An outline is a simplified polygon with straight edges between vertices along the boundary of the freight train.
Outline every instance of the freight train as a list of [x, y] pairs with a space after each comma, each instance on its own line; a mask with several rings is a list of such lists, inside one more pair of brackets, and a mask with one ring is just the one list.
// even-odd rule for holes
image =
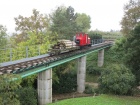
[[73, 37], [73, 41], [62, 39], [64, 40], [59, 40], [57, 43], [52, 46], [51, 47], [51, 48], [48, 53], [51, 55], [59, 55], [59, 54], [67, 52], [76, 50], [84, 48], [88, 46], [89, 48], [91, 46], [91, 42], [89, 37], [88, 34], [82, 33], [78, 33]]

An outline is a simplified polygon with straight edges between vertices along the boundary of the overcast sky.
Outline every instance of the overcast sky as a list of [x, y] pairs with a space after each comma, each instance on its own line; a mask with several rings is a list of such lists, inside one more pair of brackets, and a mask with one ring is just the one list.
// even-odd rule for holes
[[72, 6], [75, 10], [75, 12], [81, 13], [85, 13], [91, 17], [91, 30], [95, 30], [96, 29], [104, 31], [110, 31], [111, 29], [115, 30], [119, 30], [121, 29], [120, 22], [123, 16], [123, 10], [124, 4], [128, 3], [129, 0], [0, 0], [0, 24], [1, 24], [7, 27], [9, 33], [16, 31], [15, 30], [15, 24], [14, 17], [18, 17], [18, 15], [26, 16], [27, 17], [31, 15], [33, 9], [36, 9], [41, 12], [40, 13], [44, 14], [48, 14], [52, 12], [52, 11], [56, 9], [56, 7], [63, 5], [67, 7], [70, 6]]

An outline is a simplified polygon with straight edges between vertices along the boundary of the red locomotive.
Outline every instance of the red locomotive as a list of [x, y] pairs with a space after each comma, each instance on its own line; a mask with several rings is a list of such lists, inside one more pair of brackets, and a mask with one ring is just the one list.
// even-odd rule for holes
[[75, 37], [75, 42], [77, 46], [82, 46], [80, 47], [85, 46], [91, 46], [90, 39], [88, 35], [89, 34], [81, 33], [77, 33]]
[[51, 48], [49, 52], [50, 55], [56, 55], [67, 52], [77, 50], [82, 48], [86, 46], [91, 46], [90, 38], [89, 38], [88, 34], [82, 33], [77, 33], [76, 36], [75, 35], [73, 41], [62, 39], [64, 40], [59, 40], [55, 45], [51, 46]]

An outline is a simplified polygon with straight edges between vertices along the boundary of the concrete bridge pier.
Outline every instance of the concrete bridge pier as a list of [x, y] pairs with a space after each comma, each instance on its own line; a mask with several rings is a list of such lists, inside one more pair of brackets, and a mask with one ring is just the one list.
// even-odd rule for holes
[[98, 56], [98, 67], [102, 67], [104, 62], [104, 49], [100, 50], [99, 49]]
[[40, 72], [39, 74], [38, 72], [38, 97], [39, 105], [46, 105], [48, 103], [52, 103], [52, 69], [48, 69], [48, 70]]
[[78, 58], [78, 63], [77, 67], [78, 65], [77, 76], [77, 86], [78, 84], [77, 88], [77, 92], [82, 93], [84, 92], [85, 88], [85, 84], [86, 70], [86, 56], [82, 56], [84, 57]]

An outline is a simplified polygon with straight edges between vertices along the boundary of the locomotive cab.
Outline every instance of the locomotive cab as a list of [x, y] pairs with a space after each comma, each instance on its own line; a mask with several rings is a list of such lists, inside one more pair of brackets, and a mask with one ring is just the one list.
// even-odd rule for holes
[[90, 39], [88, 36], [88, 34], [82, 33], [77, 33], [75, 37], [75, 42], [77, 46], [82, 46], [80, 47], [85, 46], [91, 46]]

